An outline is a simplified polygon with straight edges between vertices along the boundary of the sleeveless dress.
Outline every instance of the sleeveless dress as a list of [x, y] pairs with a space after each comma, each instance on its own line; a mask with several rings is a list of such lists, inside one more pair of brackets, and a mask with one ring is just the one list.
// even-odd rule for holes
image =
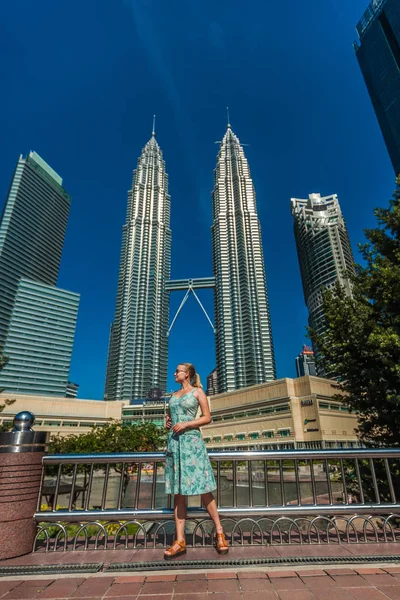
[[169, 407], [172, 425], [168, 433], [168, 438], [166, 455], [165, 490], [167, 494], [198, 495], [216, 490], [216, 484], [213, 471], [201, 433], [199, 429], [192, 429], [176, 434], [172, 431], [172, 427], [179, 422], [194, 421], [199, 406], [198, 401], [194, 395], [195, 388], [179, 398], [174, 395], [170, 398]]

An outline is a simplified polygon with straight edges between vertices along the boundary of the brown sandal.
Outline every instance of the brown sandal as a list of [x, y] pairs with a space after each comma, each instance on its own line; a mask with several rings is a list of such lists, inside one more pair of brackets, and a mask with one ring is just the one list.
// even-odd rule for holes
[[169, 552], [169, 554], [164, 553], [164, 558], [165, 560], [169, 560], [175, 558], [184, 554], [186, 554], [186, 544], [185, 540], [180, 541], [176, 540], [173, 543], [165, 552]]
[[223, 555], [228, 554], [229, 548], [228, 549], [228, 544], [226, 540], [225, 535], [222, 531], [221, 533], [216, 533], [216, 549], [218, 553]]

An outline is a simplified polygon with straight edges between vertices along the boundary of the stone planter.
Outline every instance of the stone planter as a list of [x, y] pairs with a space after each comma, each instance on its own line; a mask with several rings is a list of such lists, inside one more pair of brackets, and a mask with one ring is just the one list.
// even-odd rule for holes
[[14, 420], [14, 431], [0, 434], [0, 560], [15, 557], [31, 552], [36, 530], [36, 524], [33, 517], [37, 507], [42, 471], [42, 459], [46, 452], [46, 444], [48, 440], [48, 432], [34, 432], [30, 428], [34, 421], [34, 416], [30, 413], [24, 412], [16, 416]]

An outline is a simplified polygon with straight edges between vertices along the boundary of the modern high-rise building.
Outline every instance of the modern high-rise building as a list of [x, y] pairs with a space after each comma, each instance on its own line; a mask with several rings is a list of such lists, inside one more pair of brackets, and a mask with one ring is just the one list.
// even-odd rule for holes
[[396, 175], [400, 174], [400, 4], [399, 0], [373, 0], [369, 5], [357, 26], [358, 39], [354, 43], [357, 58], [373, 105]]
[[20, 157], [13, 177], [0, 223], [0, 351], [4, 346], [5, 340], [20, 277], [25, 277], [32, 280], [52, 286], [56, 286], [70, 206], [70, 198], [62, 186], [62, 178], [34, 152], [30, 152], [26, 158]]
[[312, 348], [306, 345], [303, 345], [303, 349], [296, 358], [295, 360], [297, 376], [301, 377], [306, 375], [315, 376], [317, 375], [316, 369], [314, 352]]
[[79, 295], [56, 288], [61, 257], [70, 206], [70, 197], [62, 186], [62, 179], [36, 152], [30, 152], [26, 158], [20, 157], [13, 177], [0, 223], [0, 350], [10, 358], [7, 365], [0, 373], [0, 386], [7, 391], [53, 395], [65, 394], [72, 349]]
[[217, 394], [218, 392], [218, 382], [217, 371], [215, 368], [207, 377], [207, 388], [206, 392], [207, 396], [211, 396]]
[[9, 361], [0, 373], [1, 388], [17, 393], [36, 395], [66, 396], [79, 302], [78, 294], [40, 283], [21, 278], [18, 285], [3, 353], [9, 357]]
[[239, 140], [229, 125], [221, 143], [214, 173], [212, 241], [213, 265], [215, 280], [215, 315], [218, 392], [225, 392], [276, 379], [275, 363], [260, 225], [257, 212], [255, 192], [247, 160]]
[[145, 398], [153, 387], [165, 391], [167, 387], [167, 369], [169, 298], [165, 285], [170, 276], [171, 248], [170, 213], [170, 197], [168, 193], [168, 179], [162, 153], [153, 132], [151, 138], [144, 148], [133, 173], [132, 189], [128, 193], [126, 222], [123, 227], [122, 244], [115, 317], [111, 326], [105, 392], [105, 400], [128, 400]]
[[346, 225], [342, 214], [337, 195], [323, 197], [318, 193], [309, 194], [308, 199], [291, 198], [291, 212], [294, 218], [294, 229], [305, 301], [309, 311], [309, 325], [319, 333], [323, 331], [324, 325], [323, 321], [322, 294], [323, 289], [334, 287], [336, 281], [340, 282], [347, 292], [351, 295], [351, 284], [348, 274], [355, 274], [354, 260]]
[[68, 380], [66, 391], [66, 398], [77, 398], [79, 388], [79, 384], [69, 381]]

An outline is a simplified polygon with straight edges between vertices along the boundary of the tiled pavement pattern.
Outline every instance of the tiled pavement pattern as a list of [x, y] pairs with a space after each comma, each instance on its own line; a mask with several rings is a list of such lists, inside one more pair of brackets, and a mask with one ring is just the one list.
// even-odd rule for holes
[[77, 600], [110, 600], [114, 598], [118, 600], [298, 600], [400, 600], [400, 567], [383, 567], [379, 568], [355, 567], [350, 568], [332, 567], [321, 569], [303, 568], [294, 570], [268, 569], [232, 571], [213, 571], [205, 573], [163, 574], [111, 576], [94, 575], [87, 577], [74, 577], [46, 578], [42, 577], [28, 578], [18, 580], [9, 578], [0, 579], [0, 600], [64, 599]]
[[[285, 545], [263, 546], [259, 545], [238, 547], [231, 547], [228, 556], [218, 555], [213, 547], [204, 547], [188, 548], [184, 560], [211, 560], [220, 562], [226, 559], [249, 559], [253, 558], [273, 560], [275, 557], [280, 559], [289, 557], [304, 558], [330, 557], [333, 561], [338, 556], [350, 561], [355, 557], [392, 556], [396, 555], [400, 557], [400, 542], [395, 543], [321, 544]], [[163, 548], [154, 549], [148, 548], [146, 549], [137, 549], [97, 550], [58, 552], [38, 552], [11, 559], [0, 561], [0, 567], [13, 566], [56, 565], [95, 563], [101, 563], [105, 569], [112, 563], [133, 563], [157, 561], [163, 561]], [[385, 560], [386, 564], [391, 561]]]

